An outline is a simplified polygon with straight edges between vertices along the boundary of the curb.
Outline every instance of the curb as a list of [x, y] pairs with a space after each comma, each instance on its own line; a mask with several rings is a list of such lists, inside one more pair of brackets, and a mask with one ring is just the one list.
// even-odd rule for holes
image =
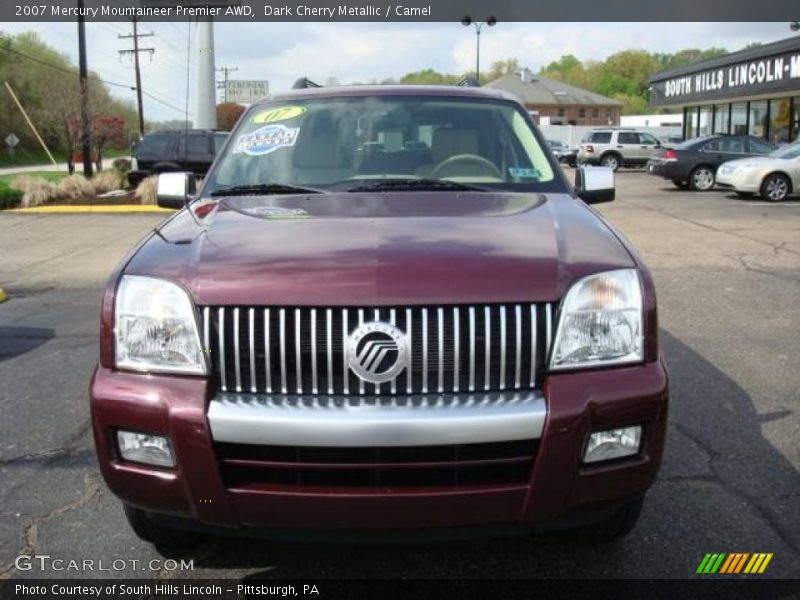
[[4, 302], [8, 297], [7, 295], [1, 287], [0, 289], [0, 303]]
[[164, 208], [153, 205], [91, 205], [57, 206], [45, 206], [11, 209], [2, 212], [37, 214], [71, 214], [94, 213], [100, 214], [105, 213], [170, 213], [175, 211], [172, 209]]

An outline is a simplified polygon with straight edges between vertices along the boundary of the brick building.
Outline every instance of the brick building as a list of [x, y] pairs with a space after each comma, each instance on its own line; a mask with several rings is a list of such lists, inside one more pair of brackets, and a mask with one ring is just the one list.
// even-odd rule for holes
[[537, 123], [588, 126], [600, 126], [619, 125], [622, 103], [616, 100], [552, 79], [533, 74], [529, 69], [524, 69], [518, 74], [508, 74], [487, 84], [486, 87], [499, 89], [517, 96], [533, 116]]

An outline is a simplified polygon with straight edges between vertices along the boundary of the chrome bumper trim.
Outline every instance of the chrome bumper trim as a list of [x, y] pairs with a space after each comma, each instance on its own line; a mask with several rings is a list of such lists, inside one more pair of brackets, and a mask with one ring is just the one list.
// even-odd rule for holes
[[274, 445], [343, 447], [404, 446], [481, 443], [541, 438], [547, 411], [546, 403], [541, 391], [525, 390], [521, 391], [388, 397], [353, 396], [341, 397], [222, 393], [211, 400], [208, 415], [212, 436], [215, 442]]

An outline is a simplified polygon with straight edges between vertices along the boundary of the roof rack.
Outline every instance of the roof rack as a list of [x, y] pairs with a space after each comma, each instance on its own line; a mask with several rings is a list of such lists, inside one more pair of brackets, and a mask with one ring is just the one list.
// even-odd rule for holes
[[292, 86], [292, 89], [298, 89], [317, 88], [324, 87], [312, 81], [306, 77], [303, 77], [296, 80]]
[[458, 82], [457, 81], [456, 86], [463, 87], [480, 87], [479, 81], [473, 76], [467, 75]]

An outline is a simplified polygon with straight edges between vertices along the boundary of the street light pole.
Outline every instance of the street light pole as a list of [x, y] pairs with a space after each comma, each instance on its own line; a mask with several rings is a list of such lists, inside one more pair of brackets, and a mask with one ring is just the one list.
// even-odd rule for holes
[[484, 25], [491, 27], [496, 26], [497, 20], [495, 17], [491, 16], [484, 22], [473, 22], [470, 16], [464, 16], [461, 22], [463, 26], [467, 27], [474, 24], [476, 35], [476, 80], [479, 86], [480, 84], [480, 35]]

